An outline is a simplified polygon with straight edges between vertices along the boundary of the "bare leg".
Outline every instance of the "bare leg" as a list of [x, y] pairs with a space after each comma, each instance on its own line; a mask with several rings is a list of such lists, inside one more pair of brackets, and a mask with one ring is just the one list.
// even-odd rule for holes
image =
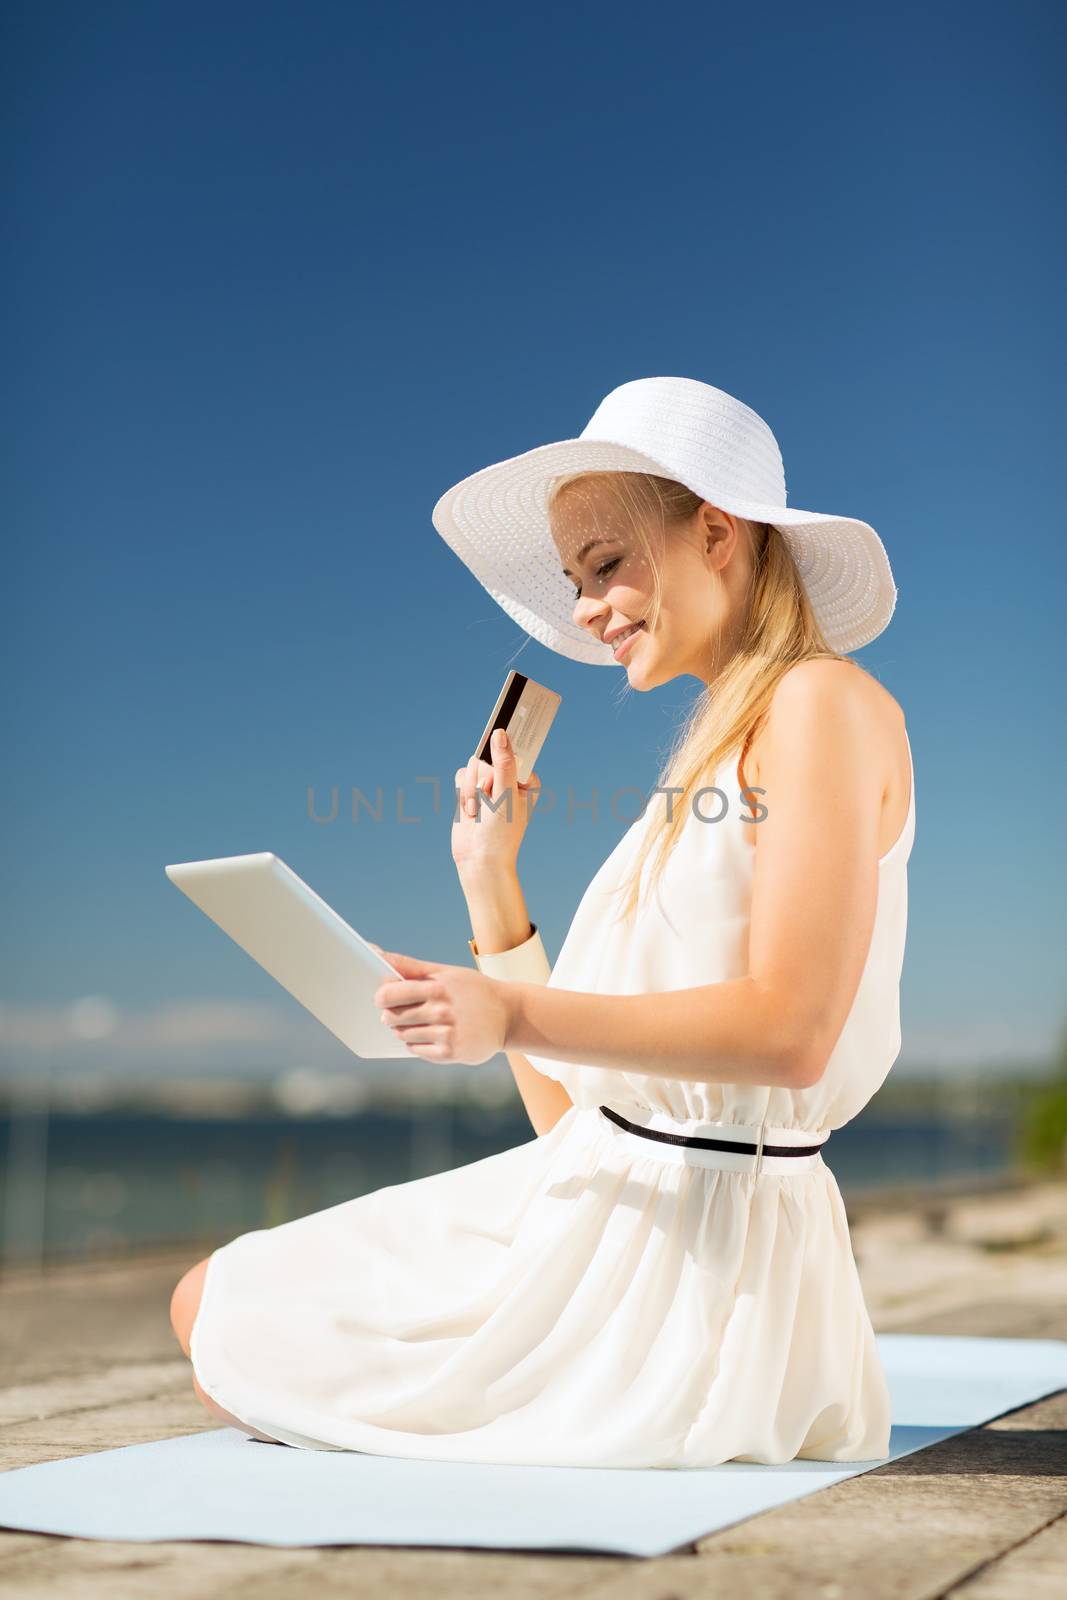
[[[171, 1323], [179, 1343], [185, 1355], [190, 1358], [190, 1335], [199, 1307], [209, 1258], [205, 1258], [184, 1275], [173, 1292], [170, 1308]], [[219, 1420], [244, 1432], [261, 1441], [278, 1444], [283, 1443], [260, 1432], [226, 1411], [202, 1389], [194, 1373], [192, 1377], [194, 1391], [203, 1406]]]
[[279, 1444], [283, 1443], [260, 1432], [229, 1413], [215, 1402], [203, 1389], [198, 1382], [194, 1373], [192, 1377], [194, 1392], [204, 1407], [212, 1414], [225, 1423], [249, 1434], [253, 1437], [264, 1442]]

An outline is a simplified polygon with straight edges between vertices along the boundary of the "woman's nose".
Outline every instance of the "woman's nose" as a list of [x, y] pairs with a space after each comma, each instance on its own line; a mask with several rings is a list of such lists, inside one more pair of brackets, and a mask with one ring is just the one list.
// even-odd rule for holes
[[595, 619], [603, 614], [607, 609], [603, 604], [587, 600], [583, 597], [578, 600], [573, 614], [573, 618], [577, 625], [595, 632]]

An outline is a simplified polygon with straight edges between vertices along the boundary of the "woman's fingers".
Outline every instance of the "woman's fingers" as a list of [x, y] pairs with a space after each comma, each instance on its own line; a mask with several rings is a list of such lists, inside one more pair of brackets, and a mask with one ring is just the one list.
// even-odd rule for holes
[[457, 768], [455, 776], [455, 782], [461, 815], [467, 815], [467, 802], [470, 789], [470, 762], [465, 766]]
[[492, 783], [493, 773], [492, 765], [473, 754], [465, 767], [458, 768], [454, 776], [462, 814], [473, 817], [477, 815], [478, 796], [476, 791], [480, 788], [486, 795], [492, 795], [493, 789]]
[[472, 754], [465, 767], [457, 768], [456, 779], [460, 808], [463, 815], [474, 816], [476, 807], [476, 788], [478, 784], [478, 757]]

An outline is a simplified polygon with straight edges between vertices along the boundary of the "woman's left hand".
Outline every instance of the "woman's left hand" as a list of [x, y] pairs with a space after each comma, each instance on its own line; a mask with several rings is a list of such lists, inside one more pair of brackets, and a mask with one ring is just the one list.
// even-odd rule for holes
[[510, 1020], [507, 984], [462, 966], [445, 965], [390, 951], [368, 941], [402, 976], [402, 980], [386, 977], [375, 992], [374, 1002], [382, 1008], [382, 1018], [414, 1055], [433, 1061], [480, 1065], [504, 1048]]

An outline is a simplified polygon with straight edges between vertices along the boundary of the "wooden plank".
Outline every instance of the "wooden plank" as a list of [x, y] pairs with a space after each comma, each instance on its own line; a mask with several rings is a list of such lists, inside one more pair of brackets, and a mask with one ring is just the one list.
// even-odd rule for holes
[[104, 1408], [133, 1400], [149, 1400], [164, 1392], [191, 1392], [190, 1364], [180, 1353], [176, 1359], [116, 1365], [73, 1376], [63, 1375], [49, 1380], [11, 1386], [0, 1391], [0, 1425], [5, 1431], [0, 1437], [0, 1454], [4, 1451], [16, 1426], [21, 1423], [40, 1422], [78, 1412], [98, 1413]]
[[950, 1591], [950, 1600], [1021, 1600], [1061, 1600], [1067, 1585], [1067, 1513], [973, 1575], [965, 1584]]

